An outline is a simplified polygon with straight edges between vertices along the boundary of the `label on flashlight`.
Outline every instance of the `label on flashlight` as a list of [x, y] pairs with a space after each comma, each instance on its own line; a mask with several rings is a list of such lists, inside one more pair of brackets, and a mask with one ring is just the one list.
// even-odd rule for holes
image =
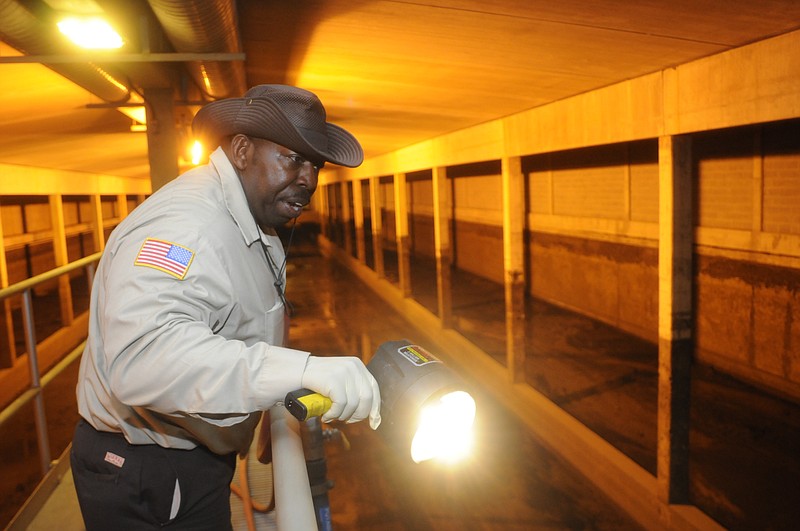
[[408, 345], [398, 349], [398, 352], [404, 357], [416, 366], [421, 366], [430, 363], [441, 362], [439, 360], [423, 348], [417, 345]]

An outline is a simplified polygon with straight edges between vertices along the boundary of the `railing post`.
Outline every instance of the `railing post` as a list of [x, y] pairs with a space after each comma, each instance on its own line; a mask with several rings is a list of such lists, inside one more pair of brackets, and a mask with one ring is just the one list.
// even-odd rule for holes
[[87, 265], [86, 269], [88, 293], [91, 297], [92, 286], [93, 288], [93, 282], [95, 274], [95, 267], [94, 263], [92, 263]]
[[300, 431], [299, 423], [281, 404], [270, 409], [275, 505], [277, 527], [279, 531], [305, 531], [317, 529], [316, 519]]
[[23, 290], [22, 297], [23, 325], [31, 379], [31, 389], [37, 390], [34, 400], [34, 413], [42, 475], [46, 475], [50, 468], [51, 464], [50, 448], [44, 404], [44, 400], [41, 387], [37, 351], [32, 305], [31, 288]]

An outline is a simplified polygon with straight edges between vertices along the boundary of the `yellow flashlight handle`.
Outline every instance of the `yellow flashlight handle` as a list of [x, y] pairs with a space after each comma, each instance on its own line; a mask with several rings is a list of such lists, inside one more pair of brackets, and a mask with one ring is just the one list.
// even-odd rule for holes
[[324, 415], [332, 407], [332, 401], [327, 397], [308, 389], [303, 388], [289, 393], [285, 397], [284, 404], [288, 411], [300, 421], [304, 421], [310, 418]]

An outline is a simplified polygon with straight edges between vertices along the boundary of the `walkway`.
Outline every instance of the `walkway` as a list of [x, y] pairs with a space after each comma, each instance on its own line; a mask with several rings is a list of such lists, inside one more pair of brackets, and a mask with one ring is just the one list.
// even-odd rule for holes
[[[473, 460], [455, 468], [445, 469], [429, 464], [416, 465], [397, 456], [363, 423], [341, 426], [351, 446], [346, 451], [341, 443], [330, 442], [327, 447], [329, 478], [335, 482], [330, 498], [334, 529], [340, 531], [506, 530], [555, 529], [637, 529], [636, 525], [605, 499], [603, 494], [541, 447], [513, 415], [496, 405], [478, 389], [478, 436]], [[291, 346], [321, 355], [370, 355], [383, 341], [405, 338], [415, 342], [414, 328], [380, 300], [345, 269], [319, 256], [315, 247], [298, 242], [290, 251], [288, 296], [297, 309], [290, 331]], [[82, 529], [68, 476], [40, 514], [40, 520], [31, 529], [52, 529], [52, 522], [58, 522], [57, 528], [69, 531]], [[261, 516], [264, 529], [271, 529], [271, 516]], [[236, 529], [244, 529], [240, 512], [235, 517]], [[259, 479], [259, 464], [251, 468], [251, 478]]]

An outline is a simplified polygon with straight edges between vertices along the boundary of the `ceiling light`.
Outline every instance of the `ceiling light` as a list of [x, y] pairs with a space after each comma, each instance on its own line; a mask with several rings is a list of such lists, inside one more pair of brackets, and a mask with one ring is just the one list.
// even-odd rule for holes
[[107, 22], [100, 18], [94, 17], [89, 18], [69, 17], [57, 23], [58, 29], [74, 43], [83, 48], [90, 49], [116, 49], [121, 47], [125, 43], [120, 36]]

